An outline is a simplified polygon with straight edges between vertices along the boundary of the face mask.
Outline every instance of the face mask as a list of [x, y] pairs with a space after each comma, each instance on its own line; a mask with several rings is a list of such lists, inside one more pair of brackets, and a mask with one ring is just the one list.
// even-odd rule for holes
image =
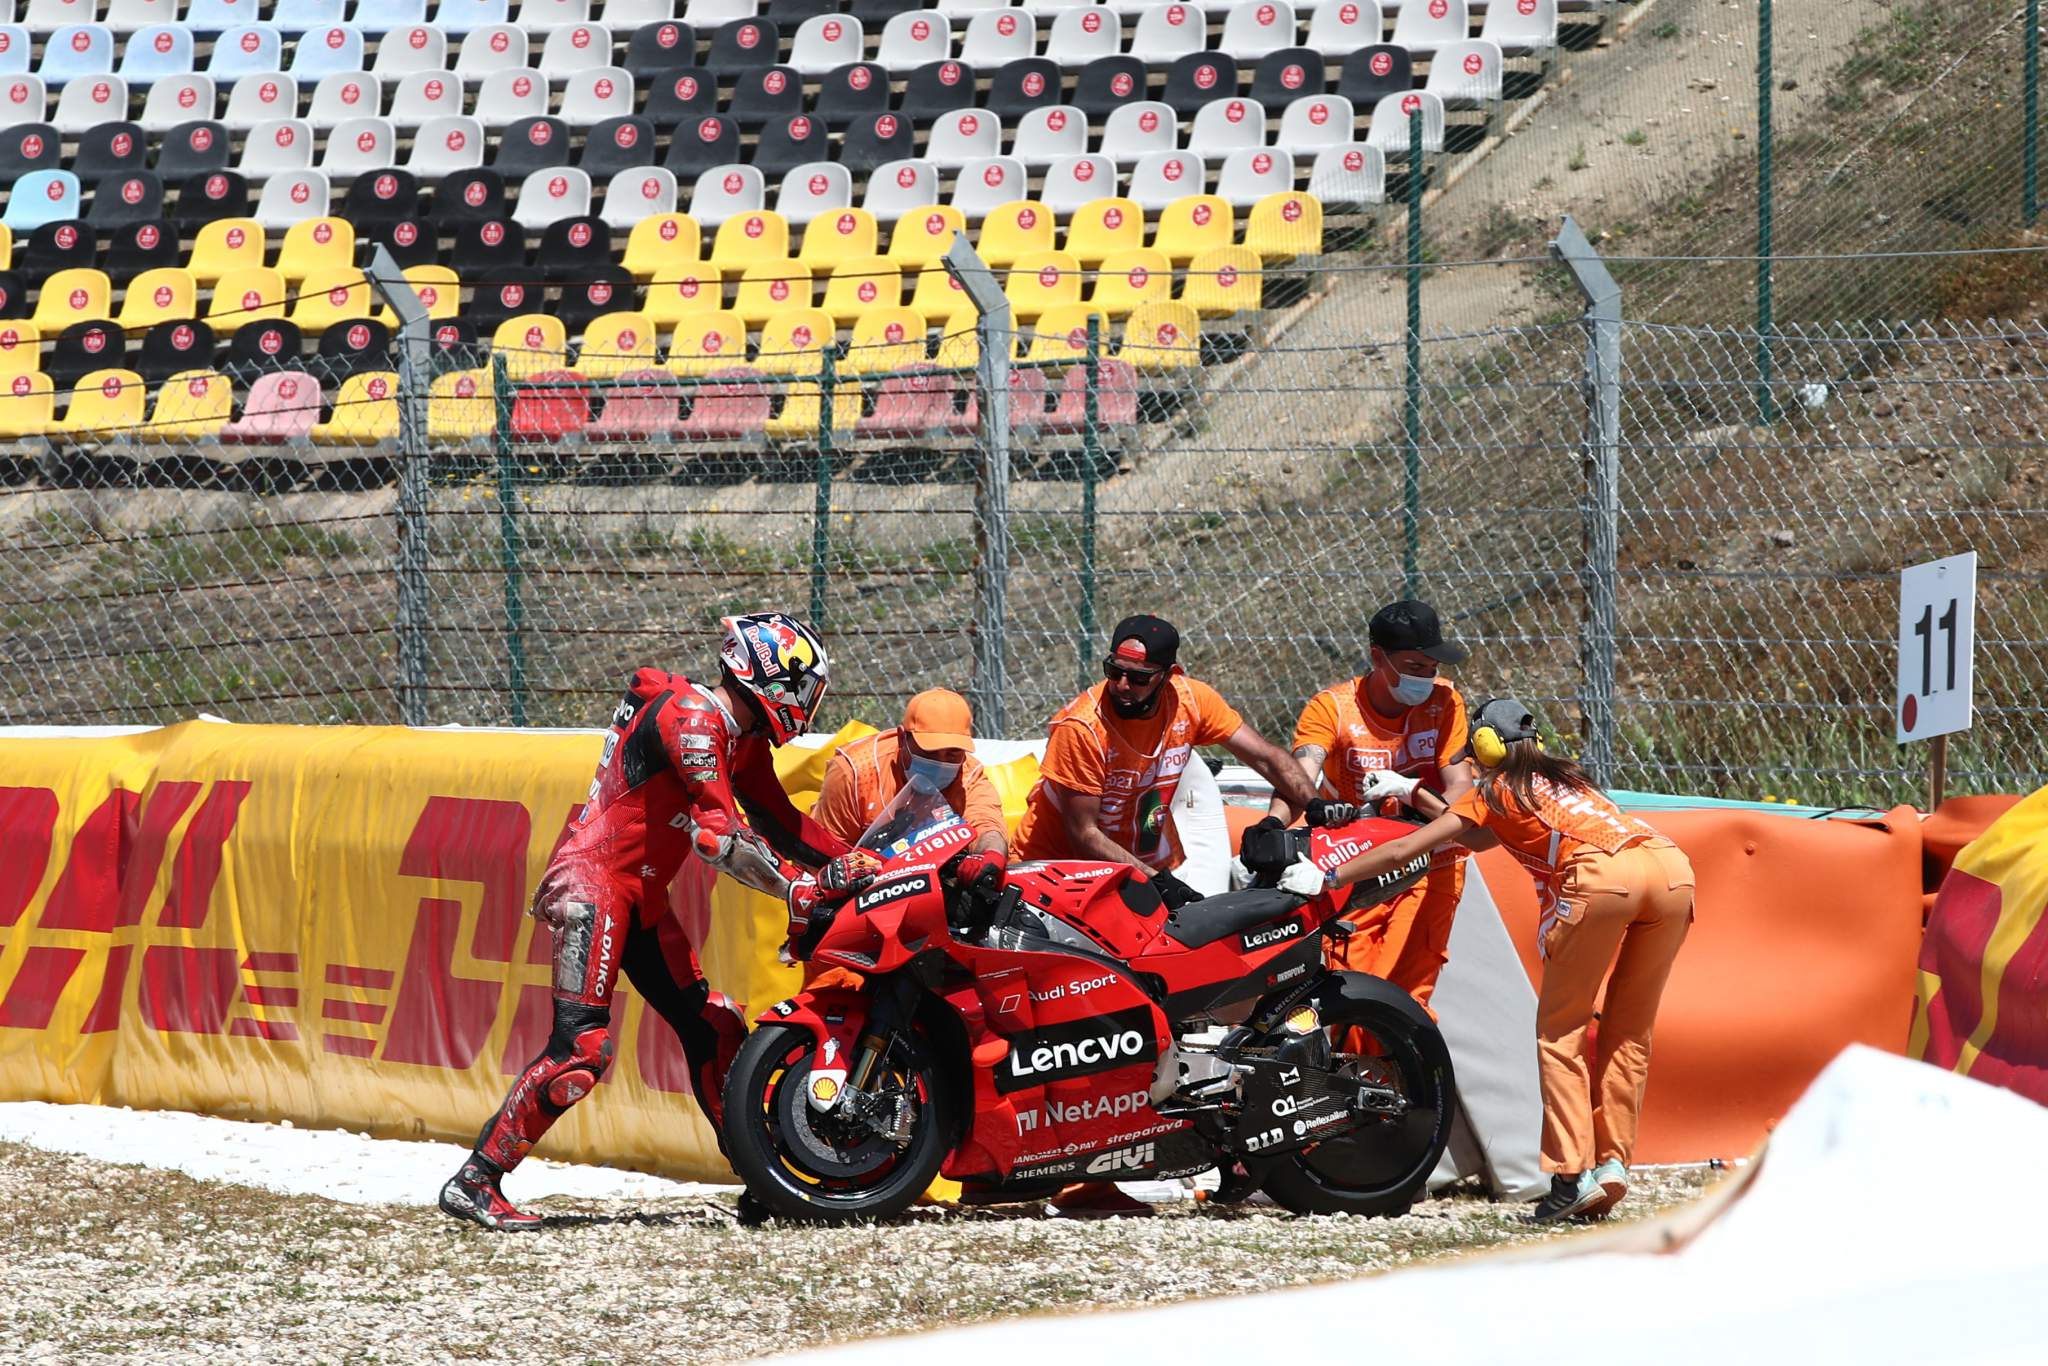
[[945, 763], [922, 756], [910, 756], [907, 762], [908, 779], [911, 786], [928, 793], [937, 792], [950, 785], [960, 770], [959, 763]]
[[1396, 701], [1405, 706], [1415, 706], [1427, 701], [1433, 692], [1436, 680], [1434, 676], [1413, 676], [1397, 673], [1395, 682], [1389, 690]]

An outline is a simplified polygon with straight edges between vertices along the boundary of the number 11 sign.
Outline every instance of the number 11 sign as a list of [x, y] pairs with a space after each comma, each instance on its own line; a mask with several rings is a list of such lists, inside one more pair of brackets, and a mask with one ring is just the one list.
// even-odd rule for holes
[[1977, 555], [1969, 552], [1901, 570], [1896, 705], [1896, 738], [1899, 743], [1941, 736], [1969, 728], [1972, 718], [1974, 613]]

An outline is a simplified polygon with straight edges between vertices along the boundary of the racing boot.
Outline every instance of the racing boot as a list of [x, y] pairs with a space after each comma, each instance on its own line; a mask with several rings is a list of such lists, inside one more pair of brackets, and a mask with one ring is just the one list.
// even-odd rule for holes
[[440, 1210], [456, 1219], [470, 1221], [495, 1231], [529, 1231], [538, 1229], [543, 1223], [543, 1217], [519, 1211], [503, 1194], [499, 1186], [503, 1173], [473, 1153], [462, 1167], [443, 1187], [438, 1202]]

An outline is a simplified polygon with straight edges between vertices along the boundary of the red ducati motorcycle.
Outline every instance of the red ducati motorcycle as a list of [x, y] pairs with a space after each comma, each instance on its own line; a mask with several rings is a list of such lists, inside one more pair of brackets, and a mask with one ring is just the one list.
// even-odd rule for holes
[[1373, 882], [1303, 897], [1276, 884], [1303, 857], [1325, 871], [1413, 827], [1374, 816], [1334, 829], [1248, 831], [1241, 855], [1256, 885], [1167, 911], [1148, 882], [1126, 865], [1082, 861], [1023, 864], [963, 886], [953, 873], [972, 835], [936, 794], [906, 787], [861, 842], [886, 858], [879, 876], [856, 895], [819, 911], [785, 950], [791, 958], [858, 973], [858, 987], [818, 985], [764, 1011], [730, 1071], [723, 1096], [728, 1154], [753, 1197], [778, 1216], [829, 1223], [901, 1212], [941, 1173], [992, 1199], [1036, 1199], [1070, 1183], [1182, 1177], [1218, 1167], [1223, 1202], [1262, 1190], [1296, 1213], [1400, 1214], [1416, 1199], [1447, 1144], [1454, 1095], [1451, 1061], [1441, 1033], [1407, 993], [1373, 976], [1325, 970], [1323, 936], [1349, 933], [1343, 913], [1394, 895], [1423, 875], [1425, 858]]

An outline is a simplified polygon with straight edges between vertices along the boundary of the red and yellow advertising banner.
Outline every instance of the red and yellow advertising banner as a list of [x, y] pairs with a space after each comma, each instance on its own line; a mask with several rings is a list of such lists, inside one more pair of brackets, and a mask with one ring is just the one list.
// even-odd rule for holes
[[[588, 786], [601, 742], [600, 734], [246, 726], [194, 722], [130, 736], [0, 740], [0, 1098], [117, 1104], [364, 1130], [382, 1136], [470, 1140], [550, 1029], [548, 940], [525, 913], [531, 890]], [[618, 1061], [591, 1102], [578, 1106], [548, 1135], [542, 1154], [710, 1179], [728, 1174], [695, 1102], [675, 1035], [620, 983]], [[689, 865], [678, 881], [675, 906], [699, 944], [711, 983], [756, 1010], [793, 990], [798, 974], [773, 962], [784, 922], [782, 905]], [[780, 750], [777, 771], [802, 806], [812, 803], [831, 748], [866, 731], [850, 727], [825, 748]], [[1029, 758], [991, 770], [1014, 814], [1036, 770]]]
[[2048, 1104], [2048, 788], [2021, 800], [1960, 852], [1942, 883], [1924, 937], [1919, 960], [1918, 993], [1909, 1048], [1910, 1055]]

